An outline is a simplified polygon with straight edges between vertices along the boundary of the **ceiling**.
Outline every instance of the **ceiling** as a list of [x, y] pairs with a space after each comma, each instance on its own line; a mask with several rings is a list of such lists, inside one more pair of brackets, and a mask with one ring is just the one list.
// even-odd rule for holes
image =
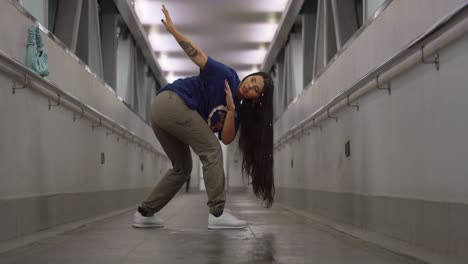
[[288, 0], [170, 0], [166, 1], [150, 0], [135, 0], [135, 11], [148, 34], [148, 38], [156, 54], [159, 63], [168, 81], [172, 82], [176, 78], [198, 75], [199, 71], [196, 65], [192, 63], [172, 36], [166, 30], [160, 20], [164, 18], [161, 8], [162, 4], [166, 6], [177, 29], [200, 47], [206, 54], [236, 70], [241, 78], [253, 71], [258, 71], [265, 58], [270, 43], [274, 36], [283, 11], [287, 4]]

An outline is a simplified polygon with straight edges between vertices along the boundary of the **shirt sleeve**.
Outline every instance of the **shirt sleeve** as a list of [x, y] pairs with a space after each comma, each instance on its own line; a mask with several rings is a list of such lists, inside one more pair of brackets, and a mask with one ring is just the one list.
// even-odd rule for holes
[[214, 59], [210, 57], [209, 56], [206, 64], [203, 70], [201, 69], [199, 74], [200, 78], [207, 80], [214, 78], [220, 78], [218, 77], [224, 78], [232, 75], [232, 73], [229, 67], [220, 62], [219, 62]]

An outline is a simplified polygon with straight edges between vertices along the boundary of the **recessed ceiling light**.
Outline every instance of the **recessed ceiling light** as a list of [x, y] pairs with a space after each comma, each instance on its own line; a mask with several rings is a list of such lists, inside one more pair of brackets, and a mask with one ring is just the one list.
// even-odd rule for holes
[[252, 73], [254, 71], [237, 71], [238, 76], [241, 81], [245, 76], [246, 76]]
[[185, 76], [177, 75], [172, 72], [170, 72], [170, 73], [166, 75], [166, 79], [168, 83], [171, 83], [178, 79], [182, 78], [186, 78], [188, 76]]
[[268, 18], [268, 22], [271, 24], [278, 24], [278, 19], [275, 13], [270, 13], [272, 14], [269, 14]]
[[159, 58], [157, 59], [162, 60], [167, 60], [168, 58], [167, 53], [165, 52], [161, 52]]
[[[234, 65], [252, 65], [252, 71], [258, 71], [266, 56], [268, 47], [276, 34], [281, 11], [282, 13], [290, 0], [237, 0], [235, 1], [209, 1], [202, 4], [195, 4], [190, 1], [174, 1], [166, 4], [174, 20], [178, 25], [185, 26], [189, 29], [186, 33], [190, 38], [202, 48], [213, 46], [209, 41], [210, 39], [196, 31], [189, 31], [197, 22], [202, 28], [208, 20], [218, 21], [223, 32], [230, 32], [216, 40], [216, 45], [223, 47], [223, 43], [246, 43], [250, 49], [235, 50], [222, 50], [222, 53], [216, 49], [218, 53], [224, 55], [215, 55], [224, 63]], [[162, 25], [160, 19], [165, 17], [160, 11], [163, 0], [135, 0], [135, 11], [141, 23], [149, 26], [148, 39], [153, 49], [158, 55], [158, 61], [162, 71], [173, 73], [167, 76], [167, 81], [173, 81], [173, 78], [179, 78], [184, 76], [175, 76], [181, 72], [197, 72], [198, 68], [186, 58], [168, 56], [168, 54], [181, 53], [182, 49], [172, 35], [168, 33]], [[262, 23], [250, 23], [246, 22], [236, 23], [230, 23], [213, 19], [217, 16], [222, 20], [223, 12], [206, 12], [206, 8], [213, 10], [231, 10], [238, 7], [240, 12], [260, 12], [264, 14]], [[198, 14], [203, 14], [204, 18], [192, 17]], [[206, 52], [210, 55], [212, 51], [207, 48]], [[242, 78], [243, 71], [238, 76]], [[209, 3], [208, 7], [204, 6], [205, 3]]]
[[160, 66], [163, 71], [171, 72], [180, 72], [178, 71], [187, 72], [196, 72], [198, 71], [198, 67], [187, 57], [175, 58], [166, 56], [159, 59], [158, 58], [158, 62]]
[[180, 51], [181, 49], [177, 42], [174, 39], [172, 35], [168, 34], [161, 34], [155, 31], [150, 31], [149, 36], [148, 34], [148, 39], [153, 49], [153, 50], [158, 51], [166, 52], [173, 51]]

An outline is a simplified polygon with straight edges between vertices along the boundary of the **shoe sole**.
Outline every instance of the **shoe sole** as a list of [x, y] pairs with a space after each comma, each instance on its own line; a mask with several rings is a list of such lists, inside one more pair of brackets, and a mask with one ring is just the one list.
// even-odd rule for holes
[[165, 226], [163, 225], [152, 225], [136, 224], [132, 224], [133, 227], [140, 228], [159, 228]]
[[247, 228], [247, 226], [208, 226], [208, 229], [215, 230], [228, 230], [243, 229]]

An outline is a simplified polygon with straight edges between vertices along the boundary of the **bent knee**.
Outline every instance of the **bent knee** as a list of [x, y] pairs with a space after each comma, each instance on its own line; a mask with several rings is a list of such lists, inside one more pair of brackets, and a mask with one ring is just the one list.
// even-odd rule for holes
[[192, 162], [190, 158], [190, 161], [187, 161], [181, 164], [178, 164], [173, 168], [177, 174], [181, 175], [185, 178], [189, 177], [191, 173], [192, 169]]
[[201, 156], [200, 154], [200, 159], [204, 166], [214, 163], [221, 162], [222, 162], [222, 149], [220, 145], [218, 144], [214, 146], [213, 147], [206, 150], [204, 152]]

